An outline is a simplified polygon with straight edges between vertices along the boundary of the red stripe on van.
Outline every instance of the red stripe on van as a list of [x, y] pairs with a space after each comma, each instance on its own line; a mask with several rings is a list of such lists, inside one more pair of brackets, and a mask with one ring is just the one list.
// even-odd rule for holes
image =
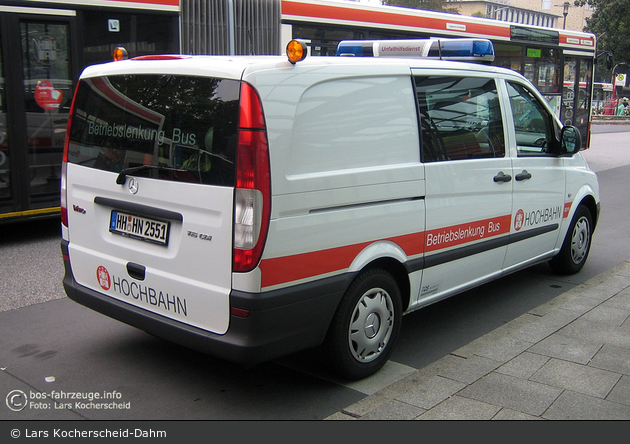
[[509, 233], [511, 228], [511, 214], [499, 217], [452, 226], [428, 231], [426, 234], [426, 248], [425, 252], [430, 252], [484, 239], [495, 236]]
[[[266, 287], [299, 280], [334, 272], [348, 269], [352, 262], [361, 251], [374, 241], [357, 244], [277, 258], [263, 259], [259, 265], [262, 273], [261, 283], [262, 287]], [[414, 233], [407, 235], [399, 236], [384, 240], [395, 243], [402, 248], [407, 256], [422, 254], [424, 247], [424, 233]]]
[[[259, 266], [261, 270], [261, 284], [263, 288], [309, 278], [348, 269], [353, 261], [361, 251], [375, 241], [373, 241], [306, 253], [262, 260]], [[392, 242], [401, 247], [407, 256], [412, 256], [428, 252], [432, 252], [509, 233], [511, 229], [511, 215], [506, 215], [493, 218], [417, 233], [390, 238], [382, 240]]]
[[572, 204], [572, 202], [566, 202], [564, 206], [563, 218], [567, 218], [569, 216]]

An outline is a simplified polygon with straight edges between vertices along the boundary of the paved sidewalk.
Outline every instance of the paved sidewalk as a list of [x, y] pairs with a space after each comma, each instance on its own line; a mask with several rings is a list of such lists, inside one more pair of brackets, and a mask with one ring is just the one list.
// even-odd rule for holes
[[557, 297], [430, 365], [331, 416], [327, 420], [533, 420], [630, 420], [630, 261], [627, 261]]

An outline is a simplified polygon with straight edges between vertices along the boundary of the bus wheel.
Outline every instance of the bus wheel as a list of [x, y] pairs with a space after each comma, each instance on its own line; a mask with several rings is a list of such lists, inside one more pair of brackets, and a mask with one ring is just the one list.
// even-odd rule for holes
[[552, 269], [557, 273], [567, 275], [576, 273], [580, 271], [586, 262], [590, 249], [593, 230], [592, 217], [590, 211], [582, 204], [576, 211], [573, 218], [560, 252], [549, 262]]
[[400, 328], [402, 314], [400, 290], [394, 278], [386, 270], [374, 269], [361, 273], [349, 287], [339, 306], [331, 324], [325, 344], [333, 368], [339, 375], [352, 380], [362, 379], [378, 371], [387, 361], [393, 350]]

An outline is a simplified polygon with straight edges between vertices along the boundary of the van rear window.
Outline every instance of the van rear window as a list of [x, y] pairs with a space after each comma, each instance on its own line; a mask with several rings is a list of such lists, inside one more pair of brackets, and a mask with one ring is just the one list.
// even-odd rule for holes
[[68, 162], [117, 173], [125, 169], [147, 165], [151, 167], [138, 169], [134, 174], [158, 179], [228, 186], [234, 186], [234, 170], [239, 109], [239, 81], [192, 76], [157, 75], [117, 75], [83, 79], [78, 86], [71, 126], [68, 154]]

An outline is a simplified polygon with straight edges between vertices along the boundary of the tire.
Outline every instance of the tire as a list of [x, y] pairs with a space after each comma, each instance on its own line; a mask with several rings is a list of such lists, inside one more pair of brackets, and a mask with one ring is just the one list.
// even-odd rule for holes
[[556, 273], [566, 275], [574, 274], [580, 271], [584, 265], [590, 252], [593, 229], [592, 215], [586, 206], [581, 205], [575, 213], [559, 254], [550, 260], [550, 266]]
[[324, 345], [327, 356], [334, 371], [345, 379], [357, 380], [372, 375], [382, 368], [391, 355], [400, 330], [402, 311], [400, 290], [393, 276], [382, 269], [372, 269], [360, 274], [347, 290], [334, 316]]

